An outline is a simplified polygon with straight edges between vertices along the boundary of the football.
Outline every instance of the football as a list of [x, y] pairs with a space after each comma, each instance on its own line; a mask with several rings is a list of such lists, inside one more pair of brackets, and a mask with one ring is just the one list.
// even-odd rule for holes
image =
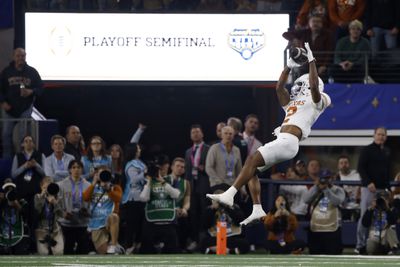
[[301, 65], [305, 64], [308, 60], [307, 56], [307, 52], [304, 48], [296, 47], [292, 47], [289, 52], [290, 58], [291, 58], [297, 63]]

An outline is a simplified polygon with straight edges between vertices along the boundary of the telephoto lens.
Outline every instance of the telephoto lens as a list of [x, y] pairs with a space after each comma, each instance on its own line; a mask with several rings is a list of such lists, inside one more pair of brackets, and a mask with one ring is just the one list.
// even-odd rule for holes
[[103, 182], [110, 182], [112, 179], [112, 175], [110, 171], [106, 170], [102, 170], [99, 175], [100, 181]]
[[5, 197], [7, 200], [11, 202], [16, 200], [17, 198], [17, 193], [15, 189], [10, 189], [12, 190], [7, 191], [5, 195]]
[[47, 191], [48, 195], [51, 195], [56, 197], [57, 196], [59, 192], [59, 188], [58, 184], [54, 183], [50, 183], [47, 188]]

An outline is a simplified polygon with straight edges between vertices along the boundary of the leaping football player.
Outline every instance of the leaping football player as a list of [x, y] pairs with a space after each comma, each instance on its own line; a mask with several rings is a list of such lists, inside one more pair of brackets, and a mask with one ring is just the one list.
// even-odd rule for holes
[[207, 197], [218, 202], [228, 206], [233, 206], [234, 196], [241, 187], [248, 184], [253, 203], [253, 209], [250, 216], [240, 223], [242, 226], [257, 220], [266, 215], [261, 205], [260, 193], [261, 189], [260, 183], [258, 178], [255, 174], [257, 169], [263, 171], [278, 163], [294, 158], [298, 152], [299, 148], [299, 142], [308, 137], [312, 126], [319, 116], [331, 103], [330, 97], [325, 93], [323, 93], [324, 85], [322, 81], [318, 76], [315, 59], [308, 43], [305, 43], [309, 68], [309, 73], [301, 76], [295, 80], [290, 92], [285, 87], [291, 68], [301, 67], [291, 58], [288, 60], [287, 65], [282, 72], [276, 86], [276, 91], [279, 103], [285, 111], [286, 115], [281, 126], [275, 130], [277, 137], [274, 141], [268, 143], [261, 147], [252, 155], [248, 157], [240, 173], [233, 184], [228, 190], [221, 194], [207, 194]]

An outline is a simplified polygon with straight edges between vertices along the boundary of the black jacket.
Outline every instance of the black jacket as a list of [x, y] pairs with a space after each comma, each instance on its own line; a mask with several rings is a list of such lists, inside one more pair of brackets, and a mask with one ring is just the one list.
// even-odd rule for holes
[[374, 142], [363, 149], [360, 155], [358, 166], [358, 171], [362, 179], [362, 186], [368, 186], [371, 182], [374, 183], [376, 188], [380, 189], [384, 189], [389, 188], [390, 176], [390, 150], [386, 147], [382, 148]]
[[[26, 110], [32, 105], [36, 97], [40, 95], [43, 90], [43, 86], [41, 78], [38, 72], [32, 67], [26, 64], [21, 71], [16, 69], [13, 61], [3, 70], [1, 74], [0, 93], [0, 103], [5, 102], [11, 105], [11, 109], [7, 113], [12, 116], [18, 118]], [[23, 82], [26, 88], [33, 89], [33, 94], [28, 97], [22, 97], [20, 94], [20, 86]]]

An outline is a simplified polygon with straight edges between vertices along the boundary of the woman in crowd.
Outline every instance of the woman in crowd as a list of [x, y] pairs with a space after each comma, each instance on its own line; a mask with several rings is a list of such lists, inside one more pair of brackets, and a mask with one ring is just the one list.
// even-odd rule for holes
[[111, 156], [106, 154], [106, 146], [104, 140], [99, 136], [92, 136], [89, 142], [88, 151], [86, 156], [83, 156], [81, 160], [83, 164], [83, 176], [90, 182], [92, 181], [95, 171], [98, 166], [106, 166], [111, 169], [112, 165], [112, 161]]

